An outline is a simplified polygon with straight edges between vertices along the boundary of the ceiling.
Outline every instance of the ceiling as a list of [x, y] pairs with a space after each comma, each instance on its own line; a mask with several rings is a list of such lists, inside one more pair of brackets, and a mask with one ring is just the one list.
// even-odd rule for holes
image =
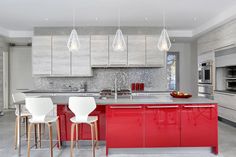
[[9, 36], [16, 36], [20, 33], [26, 35], [33, 31], [33, 27], [40, 26], [72, 26], [73, 9], [76, 9], [76, 26], [116, 26], [118, 19], [118, 10], [120, 7], [121, 17], [121, 26], [162, 26], [163, 13], [165, 9], [166, 25], [169, 30], [177, 31], [181, 31], [201, 32], [205, 27], [218, 24], [224, 20], [231, 18], [236, 15], [236, 11], [231, 11], [236, 9], [236, 0], [43, 0], [0, 0], [0, 31], [8, 33]]

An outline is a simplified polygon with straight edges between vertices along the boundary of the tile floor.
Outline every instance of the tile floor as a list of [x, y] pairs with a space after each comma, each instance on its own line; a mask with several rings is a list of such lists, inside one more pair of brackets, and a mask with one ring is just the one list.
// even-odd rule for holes
[[[14, 136], [14, 131], [15, 117], [14, 112], [6, 112], [4, 116], [0, 118], [0, 157], [17, 157], [17, 152], [13, 146]], [[145, 153], [137, 154], [132, 154], [135, 152], [125, 151], [119, 151], [115, 153], [112, 151], [109, 157], [214, 157], [216, 156], [205, 150], [199, 151], [190, 151], [186, 152], [182, 150], [178, 151], [170, 151], [162, 150], [157, 153], [153, 153], [143, 154]], [[219, 146], [220, 152], [219, 157], [236, 157], [236, 128], [230, 126], [223, 123], [219, 122]], [[75, 150], [75, 157], [92, 157], [91, 151], [89, 146], [82, 146], [81, 150]], [[62, 150], [54, 149], [54, 157], [68, 157], [70, 152], [69, 146], [63, 146]], [[31, 157], [49, 157], [49, 152], [47, 148], [43, 150], [31, 150]], [[103, 144], [96, 152], [96, 157], [105, 157], [105, 147]], [[24, 140], [22, 143], [22, 157], [26, 157], [26, 143]]]

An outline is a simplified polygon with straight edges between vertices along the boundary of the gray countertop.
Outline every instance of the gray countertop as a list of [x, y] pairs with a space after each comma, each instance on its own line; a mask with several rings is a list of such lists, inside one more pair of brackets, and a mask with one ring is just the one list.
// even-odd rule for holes
[[[99, 105], [107, 105], [116, 104], [123, 105], [121, 104], [130, 105], [140, 104], [138, 105], [147, 104], [216, 104], [217, 102], [213, 100], [198, 97], [185, 99], [175, 98], [170, 97], [172, 96], [134, 96], [132, 99], [128, 98], [119, 98], [116, 100], [111, 98], [107, 99], [100, 99], [96, 98], [96, 103]], [[56, 104], [67, 104], [69, 99], [69, 97], [65, 96], [52, 96], [52, 101]]]

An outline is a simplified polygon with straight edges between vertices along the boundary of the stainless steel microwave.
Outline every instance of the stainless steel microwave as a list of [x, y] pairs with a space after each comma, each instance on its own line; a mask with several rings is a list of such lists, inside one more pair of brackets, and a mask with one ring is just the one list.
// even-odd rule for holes
[[200, 63], [198, 66], [198, 83], [203, 84], [211, 84], [213, 83], [212, 78], [213, 77], [212, 74], [213, 67], [212, 66], [212, 61], [208, 61], [206, 62]]

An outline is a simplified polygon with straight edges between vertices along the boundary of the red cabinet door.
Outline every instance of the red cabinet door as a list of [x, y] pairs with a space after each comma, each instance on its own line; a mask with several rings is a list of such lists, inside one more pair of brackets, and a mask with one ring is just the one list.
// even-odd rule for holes
[[200, 146], [198, 147], [205, 146], [210, 146], [217, 147], [218, 143], [218, 139], [217, 141], [218, 135], [218, 122], [217, 105], [215, 104], [195, 104], [191, 105], [182, 105], [181, 116], [181, 146]]
[[143, 147], [143, 108], [140, 104], [140, 106], [137, 105], [115, 106], [111, 105], [113, 106], [107, 106], [106, 109], [106, 142], [107, 148], [132, 148]]
[[145, 147], [175, 147], [180, 146], [180, 106], [178, 105], [147, 105], [145, 109]]

